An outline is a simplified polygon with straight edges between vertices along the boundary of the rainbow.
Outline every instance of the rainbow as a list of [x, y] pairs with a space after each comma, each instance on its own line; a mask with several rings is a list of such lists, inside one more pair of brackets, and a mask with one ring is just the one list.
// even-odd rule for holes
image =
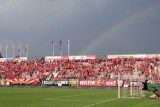
[[137, 12], [136, 13], [129, 16], [127, 16], [120, 21], [115, 24], [108, 29], [108, 28], [104, 31], [98, 34], [97, 37], [92, 39], [90, 43], [89, 41], [89, 44], [86, 46], [85, 47], [80, 53], [81, 54], [90, 54], [90, 52], [94, 51], [94, 48], [95, 50], [97, 46], [101, 44], [100, 43], [108, 37], [114, 32], [115, 32], [120, 29], [124, 27], [125, 26], [126, 26], [131, 22], [136, 20], [134, 19], [136, 19], [143, 16], [148, 13], [150, 13], [156, 9], [158, 8], [159, 4], [160, 3], [155, 3], [157, 4], [154, 4], [148, 7], [144, 8], [141, 10]]

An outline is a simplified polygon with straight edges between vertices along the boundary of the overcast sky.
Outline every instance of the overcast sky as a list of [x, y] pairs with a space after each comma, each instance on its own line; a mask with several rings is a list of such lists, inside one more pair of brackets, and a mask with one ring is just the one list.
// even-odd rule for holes
[[59, 50], [60, 40], [62, 43], [63, 55], [67, 55], [67, 40], [70, 40], [70, 55], [96, 55], [99, 57], [104, 57], [109, 54], [149, 54], [160, 53], [160, 0], [0, 0], [0, 40], [1, 50], [4, 57], [5, 55], [5, 45], [8, 44], [8, 57], [12, 57], [12, 45], [15, 45], [15, 54], [18, 54], [18, 45], [21, 44], [22, 51], [21, 55], [25, 57], [24, 48], [25, 43], [29, 43], [29, 57], [37, 57], [48, 56], [52, 55], [52, 41], [54, 41], [55, 47], [55, 55], [60, 55], [60, 48]]

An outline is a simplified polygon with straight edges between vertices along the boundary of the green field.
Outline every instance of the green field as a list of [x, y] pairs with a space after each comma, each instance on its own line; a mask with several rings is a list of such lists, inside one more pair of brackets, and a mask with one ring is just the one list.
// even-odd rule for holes
[[117, 99], [117, 90], [115, 89], [110, 90], [104, 89], [75, 89], [55, 88], [8, 88], [0, 87], [0, 107], [160, 107], [160, 99], [155, 100], [151, 99], [147, 98], [149, 97], [138, 99]]

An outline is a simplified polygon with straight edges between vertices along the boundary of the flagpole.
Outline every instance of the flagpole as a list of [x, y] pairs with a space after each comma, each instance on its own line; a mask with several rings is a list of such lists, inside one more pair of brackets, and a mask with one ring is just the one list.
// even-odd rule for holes
[[14, 44], [13, 47], [13, 56], [12, 56], [14, 59]]
[[26, 43], [25, 48], [25, 52], [27, 58], [28, 56], [28, 44]]
[[[25, 53], [27, 58], [27, 46], [24, 48], [26, 48]], [[27, 44], [26, 43], [26, 45], [27, 45]]]
[[54, 57], [54, 41], [52, 41], [52, 54]]
[[27, 45], [27, 56], [25, 57], [28, 57], [29, 47], [28, 43]]
[[7, 53], [8, 48], [8, 44], [6, 44], [6, 57], [7, 59], [7, 55], [8, 51]]
[[68, 57], [70, 53], [70, 41], [68, 39], [67, 43], [68, 49]]
[[19, 44], [18, 48], [19, 54], [19, 58], [21, 55], [21, 44]]
[[2, 51], [1, 47], [2, 48], [0, 44], [0, 54], [1, 56], [0, 57], [2, 57], [2, 52], [1, 49]]
[[0, 47], [0, 52], [2, 55], [1, 50], [1, 44]]
[[60, 41], [60, 56], [62, 56], [62, 41]]

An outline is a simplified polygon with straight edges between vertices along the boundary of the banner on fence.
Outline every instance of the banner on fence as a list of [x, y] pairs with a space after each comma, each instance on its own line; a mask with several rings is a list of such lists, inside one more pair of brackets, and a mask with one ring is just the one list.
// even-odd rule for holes
[[8, 79], [7, 78], [6, 83], [10, 82], [9, 83], [17, 85], [20, 84], [27, 84], [25, 85], [30, 84], [38, 85], [39, 79], [32, 78], [28, 79], [21, 79], [15, 78], [13, 79]]
[[79, 83], [80, 86], [96, 86], [96, 81], [94, 80], [80, 80]]
[[100, 86], [113, 87], [117, 86], [117, 81], [115, 80], [97, 80], [96, 82], [96, 86]]
[[70, 79], [69, 82], [70, 85], [73, 86], [79, 86], [79, 80], [77, 79]]
[[116, 87], [117, 85], [117, 80], [80, 80], [79, 83], [80, 86], [101, 86], [112, 87]]
[[54, 81], [50, 80], [52, 81], [46, 80], [44, 81], [42, 81], [42, 85], [53, 86], [69, 86], [69, 81], [65, 80], [59, 81]]

